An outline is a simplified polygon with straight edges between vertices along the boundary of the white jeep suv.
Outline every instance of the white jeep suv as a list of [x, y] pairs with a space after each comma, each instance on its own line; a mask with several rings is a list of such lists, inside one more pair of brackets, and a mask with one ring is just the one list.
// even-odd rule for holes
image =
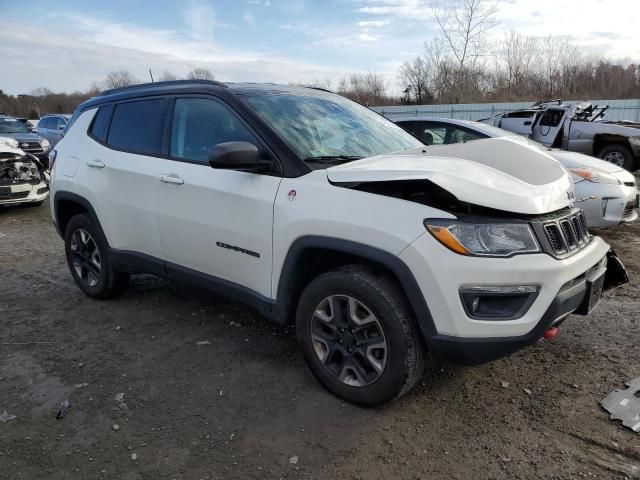
[[624, 267], [603, 240], [588, 234], [582, 213], [574, 207], [570, 176], [555, 160], [534, 147], [502, 138], [441, 147], [426, 147], [405, 131], [370, 110], [330, 92], [299, 87], [178, 80], [110, 90], [78, 107], [52, 157], [52, 216], [64, 241], [69, 268], [78, 286], [90, 297], [108, 298], [122, 291], [132, 273], [149, 272], [197, 285], [241, 300], [276, 321], [295, 322], [300, 346], [313, 373], [331, 392], [360, 405], [377, 405], [403, 395], [421, 376], [425, 354], [472, 364], [490, 361], [557, 333], [557, 327], [570, 313], [587, 314], [598, 304], [602, 291], [627, 281]]

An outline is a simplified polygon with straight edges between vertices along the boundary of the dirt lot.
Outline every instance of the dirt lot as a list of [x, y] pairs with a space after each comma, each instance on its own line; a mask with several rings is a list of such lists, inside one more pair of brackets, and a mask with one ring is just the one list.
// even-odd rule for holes
[[[330, 396], [311, 376], [297, 352], [293, 332], [260, 319], [252, 311], [199, 290], [149, 276], [137, 276], [127, 294], [107, 303], [86, 298], [74, 285], [65, 263], [62, 242], [53, 230], [47, 206], [0, 210], [0, 414], [5, 410], [17, 418], [0, 425], [0, 479], [199, 479], [304, 478], [308, 479], [527, 478], [640, 478], [640, 436], [610, 420], [598, 403], [611, 390], [640, 375], [640, 287], [640, 225], [602, 232], [629, 268], [633, 283], [607, 296], [591, 317], [570, 317], [557, 339], [540, 343], [509, 358], [480, 367], [469, 368], [431, 363], [421, 386], [400, 401], [379, 410], [360, 409]], [[68, 398], [71, 406], [64, 419], [56, 420], [59, 403]], [[113, 399], [122, 392], [124, 407]]]

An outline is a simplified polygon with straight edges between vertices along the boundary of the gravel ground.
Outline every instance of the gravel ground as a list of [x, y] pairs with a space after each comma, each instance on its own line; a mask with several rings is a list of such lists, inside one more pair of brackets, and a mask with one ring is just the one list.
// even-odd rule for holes
[[[65, 263], [62, 242], [51, 225], [47, 207], [0, 209], [0, 414], [5, 411], [17, 417], [0, 425], [0, 479], [212, 479], [303, 478], [307, 479], [530, 478], [640, 478], [640, 436], [610, 420], [598, 403], [606, 394], [640, 374], [639, 326], [640, 320], [640, 224], [599, 232], [614, 247], [628, 267], [633, 283], [606, 295], [598, 310], [589, 317], [569, 317], [556, 340], [541, 342], [508, 358], [480, 367], [468, 368], [431, 362], [421, 385], [401, 400], [380, 409], [361, 409], [332, 397], [313, 379], [296, 350], [293, 331], [264, 321], [250, 310], [197, 289], [149, 276], [137, 276], [125, 296], [111, 301], [90, 300], [75, 287]], [[55, 419], [61, 402], [67, 398], [71, 405], [63, 419]]]

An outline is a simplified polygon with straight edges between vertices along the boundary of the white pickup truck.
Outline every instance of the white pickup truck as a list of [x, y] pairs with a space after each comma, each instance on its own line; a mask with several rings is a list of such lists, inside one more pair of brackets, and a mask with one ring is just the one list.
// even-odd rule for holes
[[594, 106], [587, 102], [580, 102], [570, 105], [557, 101], [535, 103], [531, 108], [498, 114], [480, 121], [530, 138], [548, 146], [595, 156], [631, 171], [640, 167], [640, 123], [628, 121], [603, 121], [607, 107]]

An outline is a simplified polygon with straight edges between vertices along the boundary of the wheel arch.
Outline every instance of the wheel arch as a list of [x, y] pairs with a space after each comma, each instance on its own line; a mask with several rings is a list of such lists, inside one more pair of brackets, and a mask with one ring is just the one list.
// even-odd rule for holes
[[55, 226], [60, 236], [64, 239], [67, 225], [73, 216], [84, 213], [88, 214], [99, 230], [104, 238], [104, 233], [96, 213], [90, 202], [85, 198], [75, 193], [64, 191], [57, 191], [54, 197], [54, 206]]
[[374, 271], [390, 276], [399, 286], [426, 340], [437, 333], [434, 322], [426, 301], [413, 274], [409, 268], [399, 257], [381, 249], [364, 244], [331, 237], [315, 236], [307, 236], [296, 239], [290, 247], [285, 258], [278, 282], [276, 301], [282, 321], [288, 323], [293, 322], [298, 299], [304, 288], [320, 274], [345, 265], [357, 263], [371, 267]]
[[632, 152], [631, 146], [629, 141], [629, 137], [624, 135], [612, 134], [603, 134], [594, 134], [593, 153], [594, 155], [598, 155], [601, 150], [605, 147], [611, 144], [622, 144]]

